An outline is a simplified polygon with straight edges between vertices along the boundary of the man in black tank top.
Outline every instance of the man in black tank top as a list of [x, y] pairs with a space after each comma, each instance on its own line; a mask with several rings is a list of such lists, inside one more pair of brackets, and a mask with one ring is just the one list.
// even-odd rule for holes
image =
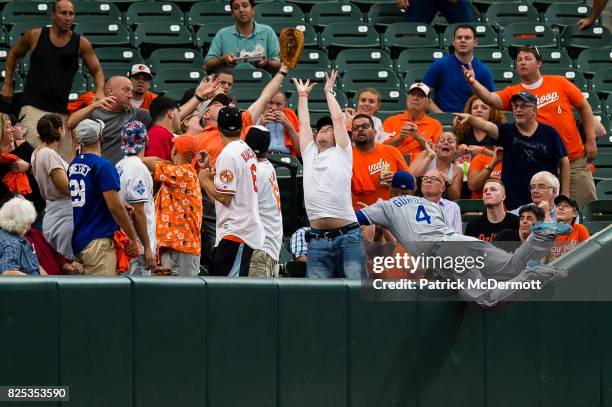
[[[51, 27], [35, 28], [25, 33], [12, 47], [7, 58], [5, 68], [5, 78], [1, 94], [5, 101], [10, 102], [13, 95], [13, 83], [15, 67], [20, 59], [30, 52], [30, 64], [21, 101], [22, 107], [19, 115], [24, 117], [21, 124], [28, 129], [26, 140], [35, 147], [40, 143], [36, 127], [39, 118], [48, 113], [58, 113], [66, 119], [68, 99], [74, 76], [78, 69], [78, 58], [81, 57], [95, 81], [96, 93], [96, 100], [104, 97], [104, 73], [89, 41], [72, 30], [74, 19], [74, 5], [69, 0], [61, 0], [54, 3], [51, 18]], [[65, 160], [70, 161], [71, 147], [71, 137], [64, 137], [59, 152]]]

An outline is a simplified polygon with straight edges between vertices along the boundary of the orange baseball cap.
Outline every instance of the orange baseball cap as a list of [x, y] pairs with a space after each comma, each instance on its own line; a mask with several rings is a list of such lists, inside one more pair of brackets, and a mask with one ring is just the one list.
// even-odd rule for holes
[[184, 134], [173, 139], [176, 151], [183, 155], [189, 152], [194, 153], [192, 154], [197, 154], [197, 150], [195, 141], [194, 137], [190, 135]]

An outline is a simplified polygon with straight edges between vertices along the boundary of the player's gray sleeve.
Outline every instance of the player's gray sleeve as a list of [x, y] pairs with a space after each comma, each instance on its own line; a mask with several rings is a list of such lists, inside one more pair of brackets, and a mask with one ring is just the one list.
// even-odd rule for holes
[[371, 224], [376, 224], [385, 227], [389, 227], [388, 225], [393, 222], [393, 219], [389, 219], [388, 213], [392, 212], [385, 209], [387, 205], [391, 204], [390, 201], [380, 201], [376, 203], [365, 208], [361, 209], [361, 211], [366, 217]]

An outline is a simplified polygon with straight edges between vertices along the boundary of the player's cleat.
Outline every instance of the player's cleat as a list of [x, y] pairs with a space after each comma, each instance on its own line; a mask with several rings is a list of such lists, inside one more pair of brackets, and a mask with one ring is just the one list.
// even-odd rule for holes
[[532, 232], [536, 232], [551, 233], [557, 235], [565, 235], [571, 233], [572, 229], [572, 226], [566, 223], [562, 222], [553, 222], [549, 223], [545, 222], [540, 222], [532, 225]]
[[568, 276], [567, 270], [554, 266], [545, 264], [541, 262], [537, 261], [528, 261], [526, 270], [533, 274], [548, 278], [564, 278]]

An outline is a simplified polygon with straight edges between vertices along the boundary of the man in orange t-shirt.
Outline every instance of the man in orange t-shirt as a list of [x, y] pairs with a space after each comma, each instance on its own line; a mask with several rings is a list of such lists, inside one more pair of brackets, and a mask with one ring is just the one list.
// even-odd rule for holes
[[503, 152], [503, 148], [497, 148], [493, 157], [485, 154], [479, 154], [475, 156], [472, 159], [469, 165], [467, 185], [471, 192], [471, 199], [482, 199], [483, 197], [482, 189], [488, 179], [501, 179]]
[[[555, 128], [559, 134], [568, 153], [571, 174], [570, 179], [570, 194], [581, 206], [596, 198], [594, 182], [587, 163], [591, 162], [595, 159], [597, 152], [595, 137], [595, 120], [591, 107], [578, 88], [564, 77], [552, 75], [542, 75], [540, 71], [542, 64], [541, 56], [536, 48], [526, 47], [518, 49], [516, 59], [516, 69], [522, 80], [522, 83], [510, 86], [500, 91], [493, 93], [475, 80], [472, 69], [463, 71], [475, 94], [488, 105], [499, 110], [511, 110], [511, 97], [522, 91], [527, 91], [537, 96], [537, 120]], [[572, 108], [577, 110], [583, 124], [586, 137], [586, 144], [582, 143], [573, 113]]]
[[357, 114], [352, 122], [352, 135], [354, 144], [353, 151], [353, 172], [351, 186], [353, 207], [356, 211], [363, 207], [357, 203], [368, 205], [374, 204], [380, 198], [384, 200], [391, 199], [390, 184], [394, 173], [400, 170], [409, 170], [399, 150], [395, 147], [383, 144], [376, 144], [375, 139], [377, 134], [373, 121], [370, 116], [363, 114]]
[[393, 135], [385, 141], [385, 143], [398, 148], [403, 155], [409, 155], [411, 162], [414, 156], [425, 149], [425, 142], [430, 139], [435, 145], [442, 132], [442, 126], [439, 121], [426, 115], [425, 111], [429, 104], [429, 96], [430, 90], [428, 86], [422, 83], [416, 83], [410, 86], [406, 101], [406, 112], [389, 117], [383, 122], [383, 131]]
[[549, 261], [565, 254], [570, 251], [581, 242], [589, 238], [590, 234], [584, 225], [575, 223], [576, 218], [578, 214], [579, 208], [576, 201], [563, 195], [559, 195], [554, 199], [555, 207], [555, 218], [557, 222], [564, 222], [572, 225], [572, 230], [570, 234], [566, 235], [558, 236], [555, 240], [553, 248], [551, 249], [547, 258]]

